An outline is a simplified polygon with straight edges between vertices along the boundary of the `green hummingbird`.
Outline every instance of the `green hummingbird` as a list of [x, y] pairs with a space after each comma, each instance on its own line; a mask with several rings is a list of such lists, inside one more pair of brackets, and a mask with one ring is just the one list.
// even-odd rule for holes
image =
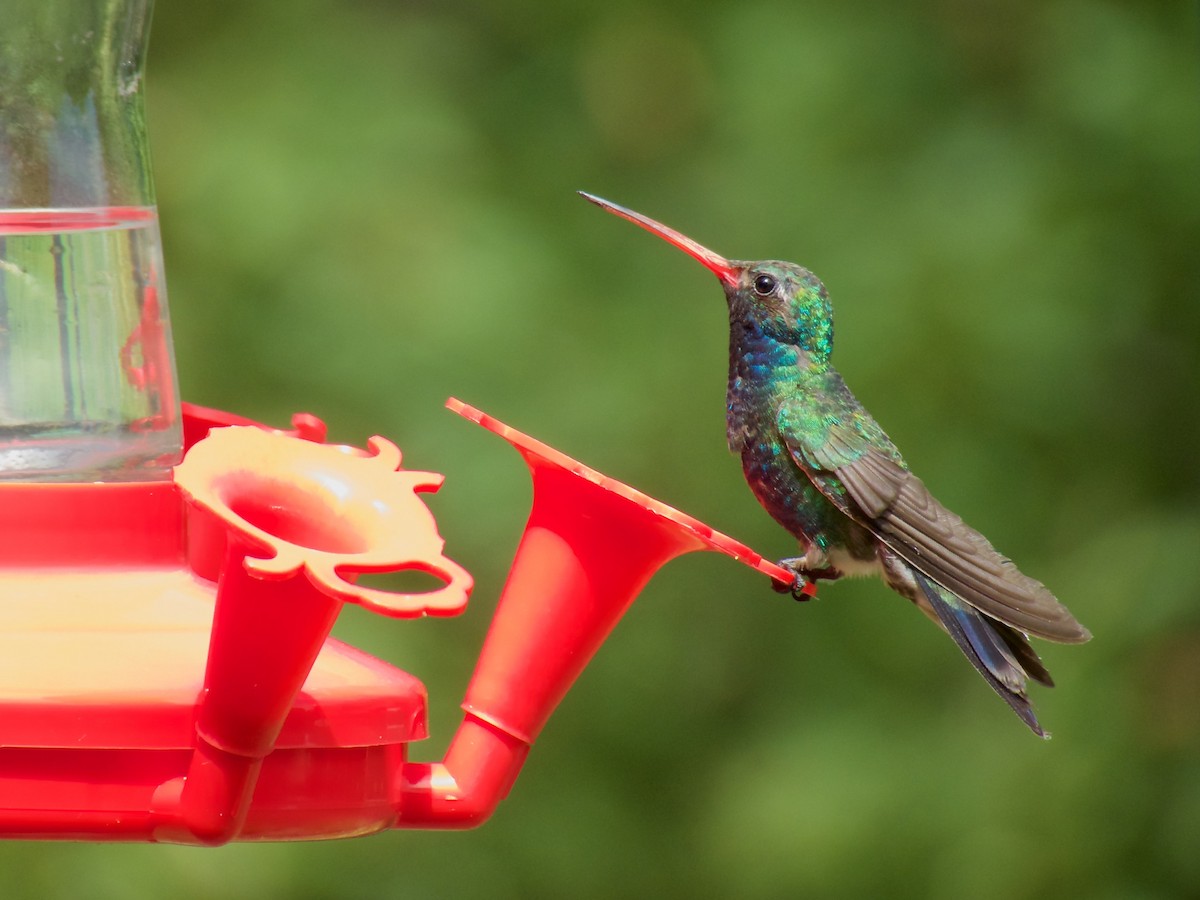
[[825, 286], [810, 270], [788, 261], [730, 261], [659, 222], [583, 191], [583, 198], [654, 233], [699, 261], [719, 278], [727, 298], [730, 327], [727, 434], [730, 450], [741, 457], [744, 475], [758, 502], [798, 540], [802, 554], [779, 562], [795, 575], [795, 596], [807, 581], [876, 574], [943, 628], [986, 681], [1035, 734], [1046, 738], [1026, 693], [1027, 677], [1051, 687], [1054, 681], [1027, 640], [1029, 635], [1064, 643], [1084, 643], [1091, 635], [1046, 588], [1023, 573], [962, 519], [941, 505], [911, 471], [892, 441], [851, 392], [830, 362], [833, 345], [832, 307]]

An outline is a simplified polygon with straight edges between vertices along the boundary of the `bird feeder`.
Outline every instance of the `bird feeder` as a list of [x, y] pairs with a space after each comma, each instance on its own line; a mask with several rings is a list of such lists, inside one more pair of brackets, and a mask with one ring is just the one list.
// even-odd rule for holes
[[[21, 0], [0, 31], [0, 308], [0, 837], [154, 841], [190, 844], [349, 837], [397, 827], [464, 828], [483, 822], [508, 792], [548, 717], [654, 572], [680, 553], [709, 550], [726, 554], [786, 586], [793, 576], [727, 536], [453, 399], [449, 409], [503, 438], [522, 455], [534, 482], [532, 510], [464, 699], [463, 718], [440, 763], [410, 761], [409, 745], [427, 737], [427, 691], [415, 676], [329, 636], [346, 602], [395, 620], [463, 614], [473, 581], [449, 556], [420, 494], [438, 490], [442, 475], [406, 468], [394, 443], [372, 436], [363, 448], [326, 444], [321, 420], [301, 414], [284, 430], [179, 401], [140, 90], [149, 14], [147, 0]], [[388, 592], [357, 583], [363, 574], [408, 570], [431, 574], [438, 587], [419, 593]]]

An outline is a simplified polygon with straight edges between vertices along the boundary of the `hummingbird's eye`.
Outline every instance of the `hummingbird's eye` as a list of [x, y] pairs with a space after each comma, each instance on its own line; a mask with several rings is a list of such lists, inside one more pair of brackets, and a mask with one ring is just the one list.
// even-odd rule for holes
[[777, 286], [777, 280], [768, 275], [763, 274], [756, 277], [753, 284], [753, 288], [756, 294], [762, 297], [768, 296], [774, 292]]

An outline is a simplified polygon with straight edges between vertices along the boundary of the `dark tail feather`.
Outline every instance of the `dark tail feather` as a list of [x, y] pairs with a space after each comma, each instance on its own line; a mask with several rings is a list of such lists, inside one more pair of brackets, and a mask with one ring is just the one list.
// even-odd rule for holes
[[1025, 692], [1026, 675], [1048, 686], [1053, 684], [1048, 673], [1022, 635], [1002, 623], [990, 619], [946, 592], [917, 570], [911, 569], [915, 580], [941, 622], [967, 658], [988, 683], [1034, 733], [1042, 737], [1049, 737], [1038, 722]]
[[1023, 634], [1007, 625], [987, 617], [983, 617], [1000, 636], [1025, 674], [1047, 687], [1054, 687], [1054, 681]]

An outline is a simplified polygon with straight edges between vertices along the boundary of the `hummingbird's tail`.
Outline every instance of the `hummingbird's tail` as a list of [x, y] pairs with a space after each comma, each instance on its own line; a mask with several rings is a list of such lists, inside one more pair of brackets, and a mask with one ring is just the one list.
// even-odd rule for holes
[[1009, 626], [981, 613], [914, 568], [909, 567], [913, 578], [938, 619], [971, 663], [1035, 734], [1045, 738], [1050, 736], [1040, 727], [1025, 690], [1027, 676], [1047, 686], [1053, 686], [1052, 679], [1024, 635]]

